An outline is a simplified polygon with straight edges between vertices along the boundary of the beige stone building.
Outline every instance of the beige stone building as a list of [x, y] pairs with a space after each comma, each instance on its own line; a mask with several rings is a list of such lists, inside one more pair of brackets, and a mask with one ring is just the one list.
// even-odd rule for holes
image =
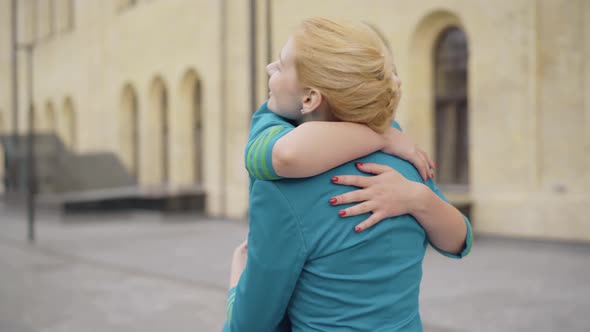
[[[543, 238], [590, 241], [590, 26], [590, 0], [521, 0], [481, 1], [459, 0], [215, 0], [18, 0], [18, 42], [37, 41], [33, 54], [35, 126], [39, 130], [54, 132], [76, 153], [97, 151], [113, 153], [138, 180], [140, 186], [162, 185], [173, 187], [202, 185], [207, 195], [207, 214], [244, 219], [247, 211], [247, 178], [243, 165], [243, 153], [252, 109], [266, 98], [265, 64], [276, 56], [294, 26], [305, 17], [324, 16], [370, 21], [382, 29], [392, 44], [404, 93], [397, 117], [402, 125], [438, 162], [437, 180], [457, 205], [471, 205], [471, 215], [476, 233]], [[20, 133], [27, 131], [27, 79], [26, 52], [18, 51], [18, 120], [14, 119], [11, 10], [12, 0], [0, 0], [0, 132], [12, 133], [16, 122]]]

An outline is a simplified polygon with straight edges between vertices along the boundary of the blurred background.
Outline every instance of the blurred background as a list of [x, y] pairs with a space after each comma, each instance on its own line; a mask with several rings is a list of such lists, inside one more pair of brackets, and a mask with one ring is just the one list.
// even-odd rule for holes
[[404, 93], [396, 116], [402, 127], [437, 161], [436, 180], [450, 200], [471, 218], [477, 239], [471, 259], [459, 263], [426, 256], [423, 308], [426, 331], [590, 331], [588, 313], [590, 291], [590, 153], [590, 0], [520, 0], [514, 1], [418, 0], [0, 0], [0, 265], [0, 331], [160, 331], [216, 331], [222, 325], [230, 252], [247, 234], [248, 178], [242, 161], [251, 115], [267, 97], [266, 63], [273, 62], [294, 27], [305, 17], [322, 16], [368, 21], [379, 27], [391, 42]]

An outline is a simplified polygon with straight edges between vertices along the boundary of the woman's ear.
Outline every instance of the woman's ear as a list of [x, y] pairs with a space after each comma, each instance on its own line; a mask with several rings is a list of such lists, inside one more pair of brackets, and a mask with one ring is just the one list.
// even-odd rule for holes
[[302, 98], [302, 114], [313, 112], [319, 108], [323, 101], [323, 97], [320, 92], [316, 89], [312, 88], [306, 88], [303, 93]]

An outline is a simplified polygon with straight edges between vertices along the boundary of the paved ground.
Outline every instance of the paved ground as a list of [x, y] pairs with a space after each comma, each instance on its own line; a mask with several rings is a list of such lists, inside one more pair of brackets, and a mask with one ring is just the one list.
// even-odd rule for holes
[[[244, 223], [219, 220], [200, 220], [196, 217], [138, 212], [123, 214], [82, 215], [67, 218], [47, 212], [42, 213], [37, 230], [38, 241], [33, 245], [27, 244], [24, 217], [0, 204], [0, 332], [95, 332], [218, 331], [223, 323], [229, 259], [232, 250], [245, 236], [247, 229]], [[424, 268], [424, 279], [421, 298], [423, 319], [426, 332], [571, 331], [590, 331], [590, 245], [563, 244], [488, 238], [477, 238], [470, 256], [462, 261], [449, 260], [431, 251], [427, 255]]]

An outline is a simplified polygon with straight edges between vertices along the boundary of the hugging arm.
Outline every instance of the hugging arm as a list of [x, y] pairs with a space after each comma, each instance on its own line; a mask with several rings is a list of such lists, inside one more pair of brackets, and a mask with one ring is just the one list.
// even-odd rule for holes
[[380, 150], [407, 160], [415, 165], [424, 180], [433, 176], [430, 170], [434, 165], [422, 150], [418, 149], [409, 136], [401, 132], [399, 126], [390, 127], [384, 134], [378, 134], [365, 125], [345, 122], [335, 122], [317, 121], [307, 122], [295, 127], [279, 116], [269, 111], [265, 103], [253, 117], [251, 134], [246, 149], [246, 164], [248, 172], [255, 178], [265, 180], [272, 180], [284, 177], [291, 178], [299, 178], [317, 175], [346, 162], [356, 159]]
[[425, 230], [432, 246], [445, 256], [460, 258], [468, 254], [471, 248], [473, 235], [469, 220], [447, 201], [432, 179], [423, 183], [407, 179], [389, 166], [371, 163], [356, 165], [360, 171], [371, 174], [376, 176], [339, 175], [334, 179], [335, 184], [354, 186], [360, 188], [334, 197], [330, 202], [335, 205], [359, 203], [341, 210], [341, 216], [346, 217], [369, 213], [369, 217], [354, 228], [357, 232], [361, 231], [378, 223], [387, 218], [407, 214], [411, 214]]
[[250, 230], [248, 238], [247, 259], [246, 266], [236, 286], [231, 288], [228, 295], [227, 312], [227, 319], [223, 332], [282, 331], [284, 319], [288, 305], [307, 256], [306, 248], [298, 221], [288, 202], [272, 181], [256, 181], [252, 188], [250, 208]]
[[429, 243], [440, 253], [451, 258], [462, 258], [469, 254], [471, 250], [473, 238], [472, 228], [469, 219], [450, 203], [442, 193], [434, 181], [430, 180], [426, 184], [427, 187], [423, 194], [423, 199], [418, 201], [419, 203], [413, 215], [427, 232]]
[[385, 140], [383, 136], [378, 134], [366, 126], [354, 123], [314, 121], [303, 123], [277, 141], [272, 151], [272, 163], [278, 175], [283, 177], [296, 178], [313, 176], [324, 172], [339, 165], [385, 148]]

